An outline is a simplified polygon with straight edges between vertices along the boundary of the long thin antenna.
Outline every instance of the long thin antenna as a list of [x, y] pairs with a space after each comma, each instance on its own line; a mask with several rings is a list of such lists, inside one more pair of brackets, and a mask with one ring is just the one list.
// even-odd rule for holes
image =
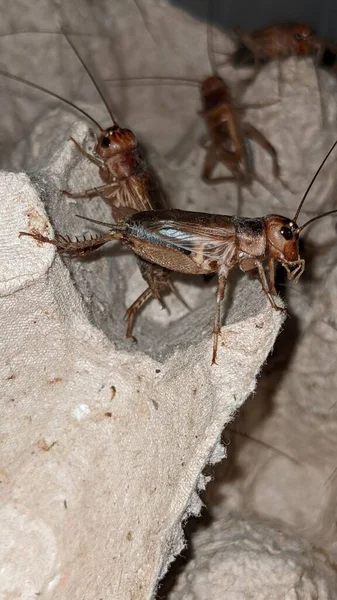
[[229, 431], [229, 432], [242, 437], [250, 440], [265, 448], [274, 452], [288, 459], [296, 464], [301, 465], [300, 461], [299, 461], [290, 455], [266, 442], [257, 438], [246, 433], [230, 427], [226, 426], [225, 431]]
[[102, 131], [104, 130], [99, 123], [88, 113], [84, 110], [77, 106], [69, 100], [63, 97], [58, 94], [47, 89], [37, 84], [31, 82], [21, 77], [12, 74], [7, 72], [0, 69], [0, 75], [26, 85], [34, 89], [36, 89], [53, 97], [59, 100], [68, 105], [83, 115], [90, 120]]
[[75, 216], [84, 220], [87, 221], [100, 225], [107, 227], [111, 230], [118, 232], [118, 231], [123, 232], [127, 229], [125, 225], [118, 225], [113, 223], [109, 223], [97, 220], [96, 220], [86, 217], [76, 214]]
[[166, 77], [133, 77], [131, 78], [109, 79], [105, 80], [106, 83], [117, 86], [126, 84], [146, 85], [150, 83], [156, 85], [170, 85], [174, 84], [178, 85], [180, 84], [185, 86], [200, 87], [200, 82], [196, 80], [179, 77], [170, 78]]
[[[19, 35], [25, 35], [29, 34], [34, 35], [64, 35], [62, 31], [48, 30], [49, 29], [41, 30], [35, 30], [31, 29], [29, 30], [15, 31], [7, 33], [0, 34], [0, 40], [7, 37], [11, 37]], [[86, 32], [76, 32], [72, 31], [71, 35], [74, 37], [76, 36], [94, 38], [104, 38], [111, 39], [111, 36], [103, 33], [97, 34], [90, 33]]]
[[301, 210], [305, 200], [306, 200], [307, 196], [313, 185], [318, 175], [319, 174], [330, 155], [333, 151], [337, 144], [337, 139], [321, 163], [319, 167], [311, 181], [300, 203], [296, 213], [293, 219], [294, 222], [296, 223]]
[[91, 71], [88, 66], [85, 62], [75, 46], [66, 32], [62, 28], [62, 32], [69, 45], [80, 62], [91, 80], [94, 86], [101, 98], [111, 118], [114, 125], [118, 125], [118, 124], [112, 111], [111, 107], [102, 91], [98, 85]]
[[302, 227], [299, 227], [297, 231], [299, 232], [304, 229], [304, 228], [310, 224], [315, 221], [331, 214], [337, 213], [337, 209], [336, 209], [329, 211], [319, 215], [312, 218], [301, 226]]

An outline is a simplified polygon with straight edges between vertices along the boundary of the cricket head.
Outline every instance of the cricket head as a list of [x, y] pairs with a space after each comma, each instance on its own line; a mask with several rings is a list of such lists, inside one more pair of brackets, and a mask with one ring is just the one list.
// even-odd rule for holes
[[315, 33], [311, 26], [303, 23], [296, 23], [287, 25], [287, 32], [289, 39], [289, 44], [293, 49], [294, 53], [298, 56], [306, 56], [312, 54], [315, 50], [317, 46], [318, 41], [316, 37]]
[[[305, 269], [305, 263], [299, 254], [299, 237], [302, 230], [310, 224], [326, 216], [337, 213], [337, 209], [335, 209], [315, 216], [299, 227], [296, 220], [287, 218], [280, 215], [267, 215], [264, 219], [266, 238], [266, 251], [268, 258], [273, 258], [282, 264], [286, 270], [288, 275], [288, 279], [294, 279], [296, 283]], [[296, 214], [298, 217], [299, 209]]]
[[337, 145], [337, 141], [335, 141], [318, 168], [299, 204], [293, 219], [288, 218], [280, 215], [269, 215], [264, 218], [264, 222], [266, 239], [266, 254], [268, 258], [273, 258], [282, 264], [286, 270], [288, 275], [288, 279], [293, 279], [297, 282], [304, 270], [305, 264], [304, 260], [300, 258], [299, 251], [299, 236], [302, 230], [315, 221], [332, 214], [336, 213], [337, 209], [332, 210], [318, 215], [310, 219], [300, 226], [298, 226], [297, 221], [305, 201], [318, 175], [331, 154]]
[[95, 153], [103, 159], [105, 160], [117, 155], [130, 152], [137, 147], [137, 139], [131, 130], [122, 128], [117, 125], [114, 125], [110, 127], [102, 130], [97, 139], [95, 146]]
[[282, 263], [293, 263], [300, 260], [299, 251], [299, 232], [300, 230], [296, 222], [288, 218], [278, 215], [271, 214], [264, 218], [267, 246], [267, 250], [269, 257], [273, 258]]
[[202, 101], [205, 109], [213, 108], [215, 106], [221, 103], [227, 103], [231, 101], [231, 95], [229, 86], [225, 82], [221, 77], [214, 75], [207, 78], [202, 82], [200, 90]]

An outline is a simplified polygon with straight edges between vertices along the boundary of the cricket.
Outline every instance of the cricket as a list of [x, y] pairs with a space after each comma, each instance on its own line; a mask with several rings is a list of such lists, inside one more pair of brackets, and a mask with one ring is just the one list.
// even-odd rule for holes
[[310, 219], [299, 227], [297, 221], [304, 203], [313, 184], [328, 158], [337, 144], [337, 140], [333, 145], [317, 170], [300, 203], [293, 218], [272, 214], [257, 218], [220, 215], [172, 209], [136, 212], [123, 216], [122, 209], [115, 225], [91, 219], [87, 220], [110, 228], [108, 233], [87, 239], [73, 241], [66, 237], [58, 235], [51, 239], [36, 232], [21, 232], [20, 235], [30, 236], [39, 242], [53, 244], [60, 253], [66, 253], [72, 256], [82, 256], [95, 250], [110, 241], [117, 240], [142, 259], [152, 264], [175, 272], [192, 275], [217, 274], [216, 303], [213, 330], [212, 364], [217, 363], [218, 343], [221, 327], [221, 303], [224, 298], [229, 272], [236, 266], [243, 272], [256, 271], [263, 290], [274, 310], [285, 310], [275, 302], [277, 295], [275, 284], [275, 267], [278, 262], [286, 271], [288, 279], [296, 283], [304, 272], [305, 264], [299, 253], [299, 235], [306, 227], [317, 220], [337, 212], [337, 209], [320, 214]]

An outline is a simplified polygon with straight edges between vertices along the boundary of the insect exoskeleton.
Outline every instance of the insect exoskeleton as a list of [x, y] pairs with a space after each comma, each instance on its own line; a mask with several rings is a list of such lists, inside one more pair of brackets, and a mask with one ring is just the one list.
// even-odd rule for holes
[[54, 244], [60, 252], [66, 252], [74, 256], [91, 251], [112, 240], [118, 240], [147, 262], [172, 271], [195, 275], [217, 273], [216, 309], [214, 319], [212, 364], [216, 362], [218, 349], [218, 340], [221, 328], [221, 302], [224, 297], [228, 275], [231, 269], [237, 266], [244, 271], [256, 270], [263, 289], [272, 307], [277, 310], [282, 310], [275, 301], [275, 264], [280, 263], [287, 271], [288, 279], [298, 281], [304, 270], [306, 262], [300, 257], [298, 243], [300, 232], [311, 223], [330, 214], [336, 213], [337, 209], [313, 217], [302, 225], [298, 227], [297, 220], [304, 202], [318, 174], [336, 145], [336, 141], [317, 171], [299, 205], [293, 219], [274, 214], [258, 218], [248, 218], [235, 216], [217, 215], [172, 209], [139, 212], [125, 217], [116, 224], [112, 224], [88, 219], [109, 228], [109, 232], [94, 239], [73, 242], [57, 235], [53, 241], [35, 232], [23, 234], [30, 236], [39, 241]]

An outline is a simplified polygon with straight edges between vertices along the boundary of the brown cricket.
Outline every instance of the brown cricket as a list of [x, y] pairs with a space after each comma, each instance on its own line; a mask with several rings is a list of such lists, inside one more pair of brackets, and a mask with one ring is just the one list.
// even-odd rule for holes
[[[220, 77], [214, 54], [214, 30], [211, 23], [213, 6], [211, 0], [209, 0], [207, 32], [207, 46], [208, 56], [212, 72], [211, 76], [204, 79], [200, 87], [202, 106], [201, 115], [205, 123], [208, 134], [209, 142], [204, 162], [202, 177], [205, 182], [212, 184], [227, 181], [237, 181], [240, 197], [240, 185], [251, 186], [254, 178], [258, 179], [254, 169], [253, 158], [250, 144], [250, 140], [255, 141], [272, 157], [274, 177], [279, 178], [280, 172], [276, 150], [261, 132], [252, 125], [244, 120], [244, 112], [248, 107], [240, 106], [234, 98], [229, 86], [222, 77]], [[220, 161], [232, 172], [233, 177], [212, 177], [213, 172]]]
[[[234, 30], [238, 36], [240, 43], [236, 51], [231, 56], [230, 61], [235, 67], [246, 66], [253, 63], [254, 67], [254, 73], [245, 83], [252, 83], [255, 79], [259, 72], [259, 68], [264, 64], [271, 61], [276, 61], [278, 66], [278, 83], [282, 80], [280, 69], [280, 62], [290, 57], [313, 57], [318, 87], [319, 87], [318, 70], [318, 66], [323, 64], [322, 59], [324, 54], [331, 45], [326, 42], [322, 37], [317, 36], [313, 28], [306, 23], [283, 23], [272, 25], [249, 34], [245, 32], [239, 27]], [[320, 101], [322, 113], [324, 115], [324, 107], [320, 95]]]
[[[259, 145], [271, 156], [273, 164], [273, 174], [275, 178], [279, 178], [280, 172], [276, 150], [263, 134], [255, 127], [243, 119], [242, 113], [247, 107], [237, 105], [229, 88], [224, 79], [216, 74], [204, 80], [201, 86], [201, 96], [203, 107], [200, 113], [205, 122], [208, 134], [209, 141], [206, 152], [202, 173], [202, 179], [207, 183], [211, 184], [229, 181], [235, 181], [240, 185], [250, 186], [255, 178], [260, 180], [254, 170], [250, 140], [254, 141]], [[212, 177], [213, 172], [220, 162], [232, 172], [232, 176], [224, 176]]]
[[249, 60], [249, 53], [253, 54], [254, 63], [257, 68], [261, 63], [272, 60], [281, 60], [293, 56], [303, 57], [304, 56], [316, 56], [322, 49], [322, 40], [316, 35], [314, 30], [310, 25], [303, 23], [281, 23], [258, 30], [250, 34], [246, 33], [239, 26], [235, 29], [241, 44], [232, 57], [232, 62], [238, 66], [248, 58]]
[[[200, 142], [206, 151], [201, 176], [204, 182], [211, 185], [229, 182], [236, 182], [238, 186], [240, 206], [240, 194], [242, 186], [250, 187], [255, 179], [266, 188], [266, 185], [255, 171], [251, 141], [257, 143], [272, 159], [274, 178], [280, 178], [280, 171], [277, 153], [274, 147], [258, 129], [244, 119], [244, 111], [250, 108], [261, 108], [277, 104], [279, 101], [260, 104], [241, 105], [236, 99], [226, 81], [220, 76], [214, 59], [213, 38], [213, 29], [208, 23], [207, 36], [207, 48], [212, 74], [201, 81], [181, 78], [134, 78], [107, 80], [108, 84], [117, 85], [122, 83], [133, 84], [182, 84], [198, 86], [200, 90], [202, 108], [198, 113], [204, 121], [207, 133]], [[213, 176], [216, 167], [221, 163], [230, 171], [230, 175]]]
[[56, 235], [55, 239], [50, 239], [36, 232], [24, 233], [40, 242], [46, 242], [55, 245], [60, 253], [66, 253], [77, 256], [90, 252], [112, 240], [118, 240], [143, 259], [161, 267], [180, 273], [200, 275], [216, 273], [218, 278], [216, 297], [216, 307], [213, 331], [213, 343], [212, 364], [216, 363], [219, 335], [221, 327], [221, 302], [224, 296], [228, 275], [231, 269], [237, 266], [244, 272], [256, 270], [263, 289], [272, 307], [277, 310], [285, 310], [277, 305], [274, 298], [277, 294], [275, 287], [275, 266], [278, 262], [285, 268], [289, 280], [299, 281], [306, 265], [299, 253], [299, 236], [301, 231], [311, 223], [329, 214], [336, 213], [337, 209], [314, 217], [301, 226], [296, 223], [304, 202], [318, 174], [336, 145], [336, 141], [323, 161], [311, 182], [292, 219], [276, 214], [272, 214], [259, 218], [249, 218], [184, 211], [178, 209], [138, 212], [120, 219], [117, 225], [88, 220], [109, 227], [110, 231], [93, 239], [73, 242], [68, 238]]
[[[80, 153], [99, 168], [99, 173], [104, 185], [78, 192], [73, 192], [62, 190], [63, 195], [73, 198], [91, 198], [101, 196], [111, 207], [112, 215], [115, 219], [115, 209], [121, 207], [137, 211], [153, 210], [164, 208], [166, 204], [156, 177], [141, 154], [136, 136], [130, 129], [120, 127], [107, 100], [95, 80], [91, 72], [67, 34], [62, 32], [67, 41], [89, 76], [106, 107], [114, 125], [104, 129], [93, 117], [70, 101], [47, 89], [22, 78], [0, 70], [0, 75], [19, 82], [50, 95], [72, 107], [86, 117], [101, 131], [97, 137], [93, 154], [88, 153], [74, 138], [70, 138]], [[165, 268], [155, 265], [138, 256], [137, 260], [140, 271], [148, 286], [126, 311], [127, 327], [127, 337], [133, 338], [132, 332], [136, 314], [152, 295], [166, 308], [162, 295], [170, 289], [180, 301], [187, 306], [185, 302], [171, 280], [171, 272]]]

